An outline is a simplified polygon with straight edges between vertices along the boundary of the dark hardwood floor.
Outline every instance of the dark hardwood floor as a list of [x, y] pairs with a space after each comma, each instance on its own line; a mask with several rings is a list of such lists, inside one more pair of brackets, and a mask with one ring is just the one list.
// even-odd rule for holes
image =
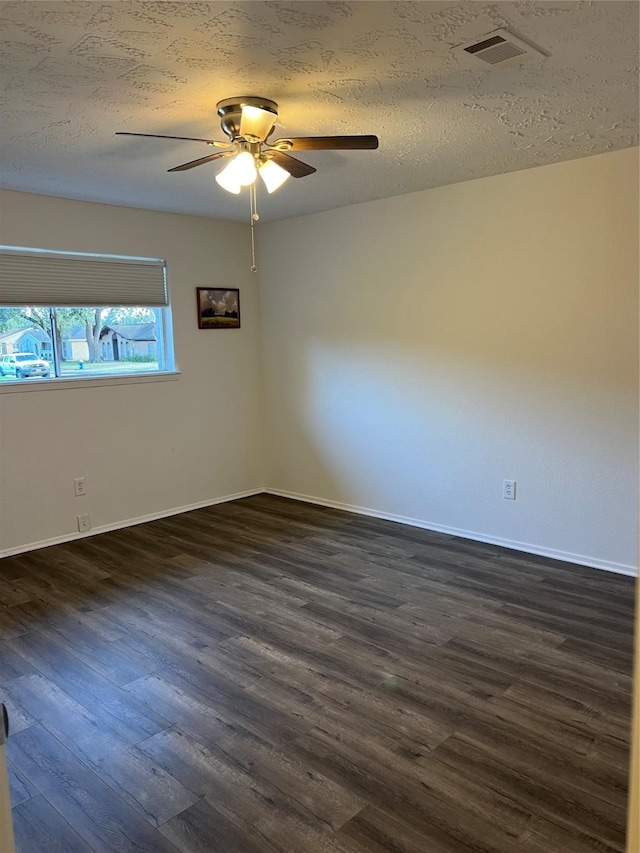
[[0, 561], [0, 691], [13, 721], [8, 746], [17, 846], [21, 853], [116, 851], [241, 853], [607, 853], [624, 849], [633, 626], [632, 579], [389, 523], [263, 495]]

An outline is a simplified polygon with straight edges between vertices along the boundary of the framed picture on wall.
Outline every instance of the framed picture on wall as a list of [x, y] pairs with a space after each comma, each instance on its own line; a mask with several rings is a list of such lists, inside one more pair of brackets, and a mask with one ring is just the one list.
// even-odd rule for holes
[[240, 328], [240, 316], [239, 289], [222, 289], [197, 287], [198, 329], [225, 329]]

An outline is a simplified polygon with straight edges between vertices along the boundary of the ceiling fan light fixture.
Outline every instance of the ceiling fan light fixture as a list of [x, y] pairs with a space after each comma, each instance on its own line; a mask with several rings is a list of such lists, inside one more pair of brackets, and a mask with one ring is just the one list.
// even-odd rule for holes
[[254, 183], [257, 177], [257, 170], [254, 156], [248, 151], [241, 151], [233, 160], [232, 165], [234, 169], [234, 173], [237, 175], [237, 179], [241, 186], [248, 186]]
[[216, 182], [224, 189], [229, 192], [235, 194], [239, 194], [241, 190], [241, 186], [237, 179], [233, 169], [233, 161], [226, 165], [215, 177]]
[[271, 160], [267, 159], [259, 165], [259, 173], [264, 183], [269, 194], [275, 191], [290, 177], [290, 173]]
[[256, 165], [254, 156], [249, 151], [242, 151], [232, 159], [230, 163], [215, 177], [218, 184], [231, 193], [238, 194], [243, 186], [248, 186], [254, 183], [257, 177]]
[[276, 115], [268, 110], [257, 106], [244, 104], [242, 107], [240, 129], [240, 135], [244, 137], [251, 137], [262, 142], [267, 138], [274, 125]]

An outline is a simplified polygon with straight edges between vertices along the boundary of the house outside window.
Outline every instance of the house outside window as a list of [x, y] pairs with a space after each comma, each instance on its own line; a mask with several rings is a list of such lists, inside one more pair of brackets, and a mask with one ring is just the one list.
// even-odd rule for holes
[[0, 355], [19, 353], [32, 353], [41, 358], [51, 357], [51, 344], [50, 335], [37, 326], [30, 326], [26, 320], [17, 328], [12, 329], [4, 328], [0, 320]]
[[111, 355], [112, 360], [117, 361], [129, 359], [151, 362], [157, 360], [158, 352], [155, 322], [140, 323], [114, 323], [105, 325], [100, 332], [100, 339], [102, 344]]

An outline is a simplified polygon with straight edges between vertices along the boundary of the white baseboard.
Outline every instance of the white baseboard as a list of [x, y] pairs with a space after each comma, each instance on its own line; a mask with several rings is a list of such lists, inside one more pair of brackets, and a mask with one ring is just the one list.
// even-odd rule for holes
[[352, 513], [400, 523], [419, 528], [507, 548], [539, 556], [548, 557], [562, 561], [633, 577], [639, 574], [636, 566], [601, 560], [578, 554], [556, 550], [536, 545], [506, 539], [463, 529], [450, 527], [409, 517], [386, 513], [367, 508], [266, 487], [265, 493], [337, 509]]
[[484, 543], [491, 544], [531, 554], [633, 577], [639, 575], [636, 566], [601, 560], [581, 555], [488, 535], [468, 530], [450, 527], [414, 518], [381, 512], [368, 508], [272, 488], [256, 488], [161, 511], [92, 528], [88, 533], [73, 532], [48, 539], [22, 545], [0, 551], [0, 559], [26, 552], [132, 526], [242, 498], [265, 493], [313, 504], [337, 509], [356, 514], [377, 518]]
[[141, 516], [95, 527], [86, 533], [73, 532], [48, 539], [22, 545], [0, 551], [0, 558], [11, 556], [30, 551], [89, 537], [95, 535], [137, 525], [175, 515], [242, 498], [264, 493], [264, 487], [245, 491], [210, 499]]

